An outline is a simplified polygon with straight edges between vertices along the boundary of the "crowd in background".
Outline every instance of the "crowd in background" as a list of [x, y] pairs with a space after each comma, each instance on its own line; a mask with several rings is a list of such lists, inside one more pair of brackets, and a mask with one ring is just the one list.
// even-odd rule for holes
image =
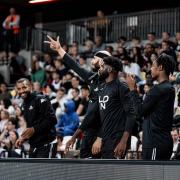
[[[32, 81], [33, 89], [38, 93], [42, 93], [48, 96], [55, 111], [58, 122], [56, 126], [58, 145], [58, 152], [57, 157], [61, 157], [65, 148], [65, 144], [74, 133], [82, 121], [87, 109], [89, 97], [89, 87], [76, 73], [64, 66], [60, 57], [55, 54], [52, 54], [48, 52], [34, 52], [31, 59], [31, 67], [26, 67], [25, 62], [26, 60], [15, 51], [8, 52], [8, 57], [6, 51], [0, 51], [0, 63], [5, 62], [10, 65], [10, 83], [13, 84], [21, 77], [27, 77]], [[142, 41], [140, 37], [135, 37], [128, 41], [123, 35], [116, 42], [109, 44], [103, 43], [103, 36], [97, 36], [94, 40], [87, 39], [83, 45], [78, 44], [78, 42], [73, 42], [71, 45], [63, 44], [63, 48], [67, 52], [85, 69], [91, 69], [90, 62], [95, 52], [102, 50], [106, 50], [114, 56], [119, 58], [122, 62], [124, 71], [119, 74], [119, 78], [123, 79], [126, 75], [128, 73], [135, 75], [139, 93], [143, 99], [156, 82], [153, 82], [150, 75], [151, 66], [153, 61], [158, 58], [159, 54], [163, 51], [172, 56], [176, 63], [176, 72], [169, 77], [176, 90], [176, 99], [174, 105], [174, 126], [172, 131], [172, 135], [174, 143], [173, 151], [176, 151], [179, 141], [180, 99], [180, 32], [176, 33], [175, 37], [167, 32], [162, 32], [162, 38], [157, 40], [155, 32], [151, 32], [147, 34], [147, 39]], [[29, 146], [28, 142], [24, 143], [20, 150], [15, 147], [16, 141], [26, 127], [26, 122], [21, 112], [21, 108], [22, 101], [18, 95], [14, 86], [9, 89], [9, 85], [4, 80], [3, 74], [0, 73], [0, 157], [19, 157], [28, 156], [28, 152]], [[139, 119], [136, 123], [131, 139], [131, 147], [127, 155], [126, 159], [141, 159], [142, 144], [142, 119]], [[77, 141], [74, 150], [79, 150], [83, 136], [83, 133]], [[174, 154], [172, 154], [173, 159]]]

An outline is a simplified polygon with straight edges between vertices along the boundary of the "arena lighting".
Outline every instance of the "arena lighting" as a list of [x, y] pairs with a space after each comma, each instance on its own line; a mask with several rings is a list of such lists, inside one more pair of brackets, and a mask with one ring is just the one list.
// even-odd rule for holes
[[29, 2], [30, 4], [43, 3], [54, 2], [58, 0], [30, 0]]

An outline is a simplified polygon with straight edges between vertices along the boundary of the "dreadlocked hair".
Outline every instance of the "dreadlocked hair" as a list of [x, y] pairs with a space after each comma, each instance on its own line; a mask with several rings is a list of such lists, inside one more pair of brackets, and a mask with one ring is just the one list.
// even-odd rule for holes
[[161, 65], [167, 76], [168, 76], [174, 72], [176, 65], [174, 58], [172, 56], [168, 55], [167, 54], [163, 52], [157, 59], [156, 61], [158, 66], [159, 66]]

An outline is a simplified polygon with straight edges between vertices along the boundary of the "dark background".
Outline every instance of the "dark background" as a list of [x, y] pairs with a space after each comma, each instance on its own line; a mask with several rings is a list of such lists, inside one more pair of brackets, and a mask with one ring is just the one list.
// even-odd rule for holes
[[96, 10], [102, 10], [107, 15], [131, 12], [165, 8], [176, 7], [180, 6], [180, 1], [175, 2], [167, 0], [58, 0], [54, 3], [38, 4], [29, 4], [27, 0], [0, 0], [0, 21], [1, 23], [9, 13], [9, 8], [13, 6], [16, 8], [18, 13], [21, 14], [21, 18], [22, 26], [32, 25], [36, 22], [48, 22], [68, 20], [96, 16]]

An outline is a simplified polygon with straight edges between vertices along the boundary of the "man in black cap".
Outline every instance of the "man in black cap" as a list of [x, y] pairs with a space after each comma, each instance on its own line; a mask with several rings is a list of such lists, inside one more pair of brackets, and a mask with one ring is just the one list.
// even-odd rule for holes
[[114, 57], [110, 56], [103, 59], [100, 63], [100, 68], [98, 72], [99, 77], [105, 82], [105, 85], [100, 89], [98, 94], [99, 98], [99, 107], [100, 115], [102, 123], [101, 129], [102, 145], [102, 159], [112, 159], [116, 158], [120, 159], [124, 159], [127, 149], [130, 144], [130, 140], [131, 134], [135, 121], [136, 115], [135, 117], [135, 112], [133, 103], [130, 95], [130, 91], [126, 84], [120, 80], [119, 80], [118, 76], [118, 72], [123, 70], [123, 66], [120, 60]]
[[[81, 145], [80, 156], [82, 158], [99, 158], [101, 157], [100, 153], [101, 149], [101, 141], [100, 134], [101, 123], [99, 114], [98, 101], [98, 97], [99, 85], [101, 82], [99, 80], [97, 72], [99, 68], [99, 61], [103, 59], [105, 57], [111, 56], [109, 52], [105, 51], [99, 51], [95, 53], [94, 57], [91, 62], [92, 67], [93, 71], [88, 71], [84, 69], [70, 56], [63, 50], [59, 41], [59, 37], [58, 36], [56, 41], [54, 40], [49, 36], [48, 37], [49, 41], [45, 41], [45, 42], [50, 44], [51, 49], [57, 51], [60, 56], [63, 60], [63, 63], [69, 68], [73, 70], [90, 86], [90, 90], [89, 103], [86, 115], [82, 123], [70, 140], [67, 142], [66, 147], [67, 152], [74, 144], [76, 140], [82, 132], [86, 132]], [[93, 145], [94, 141], [96, 143]]]

